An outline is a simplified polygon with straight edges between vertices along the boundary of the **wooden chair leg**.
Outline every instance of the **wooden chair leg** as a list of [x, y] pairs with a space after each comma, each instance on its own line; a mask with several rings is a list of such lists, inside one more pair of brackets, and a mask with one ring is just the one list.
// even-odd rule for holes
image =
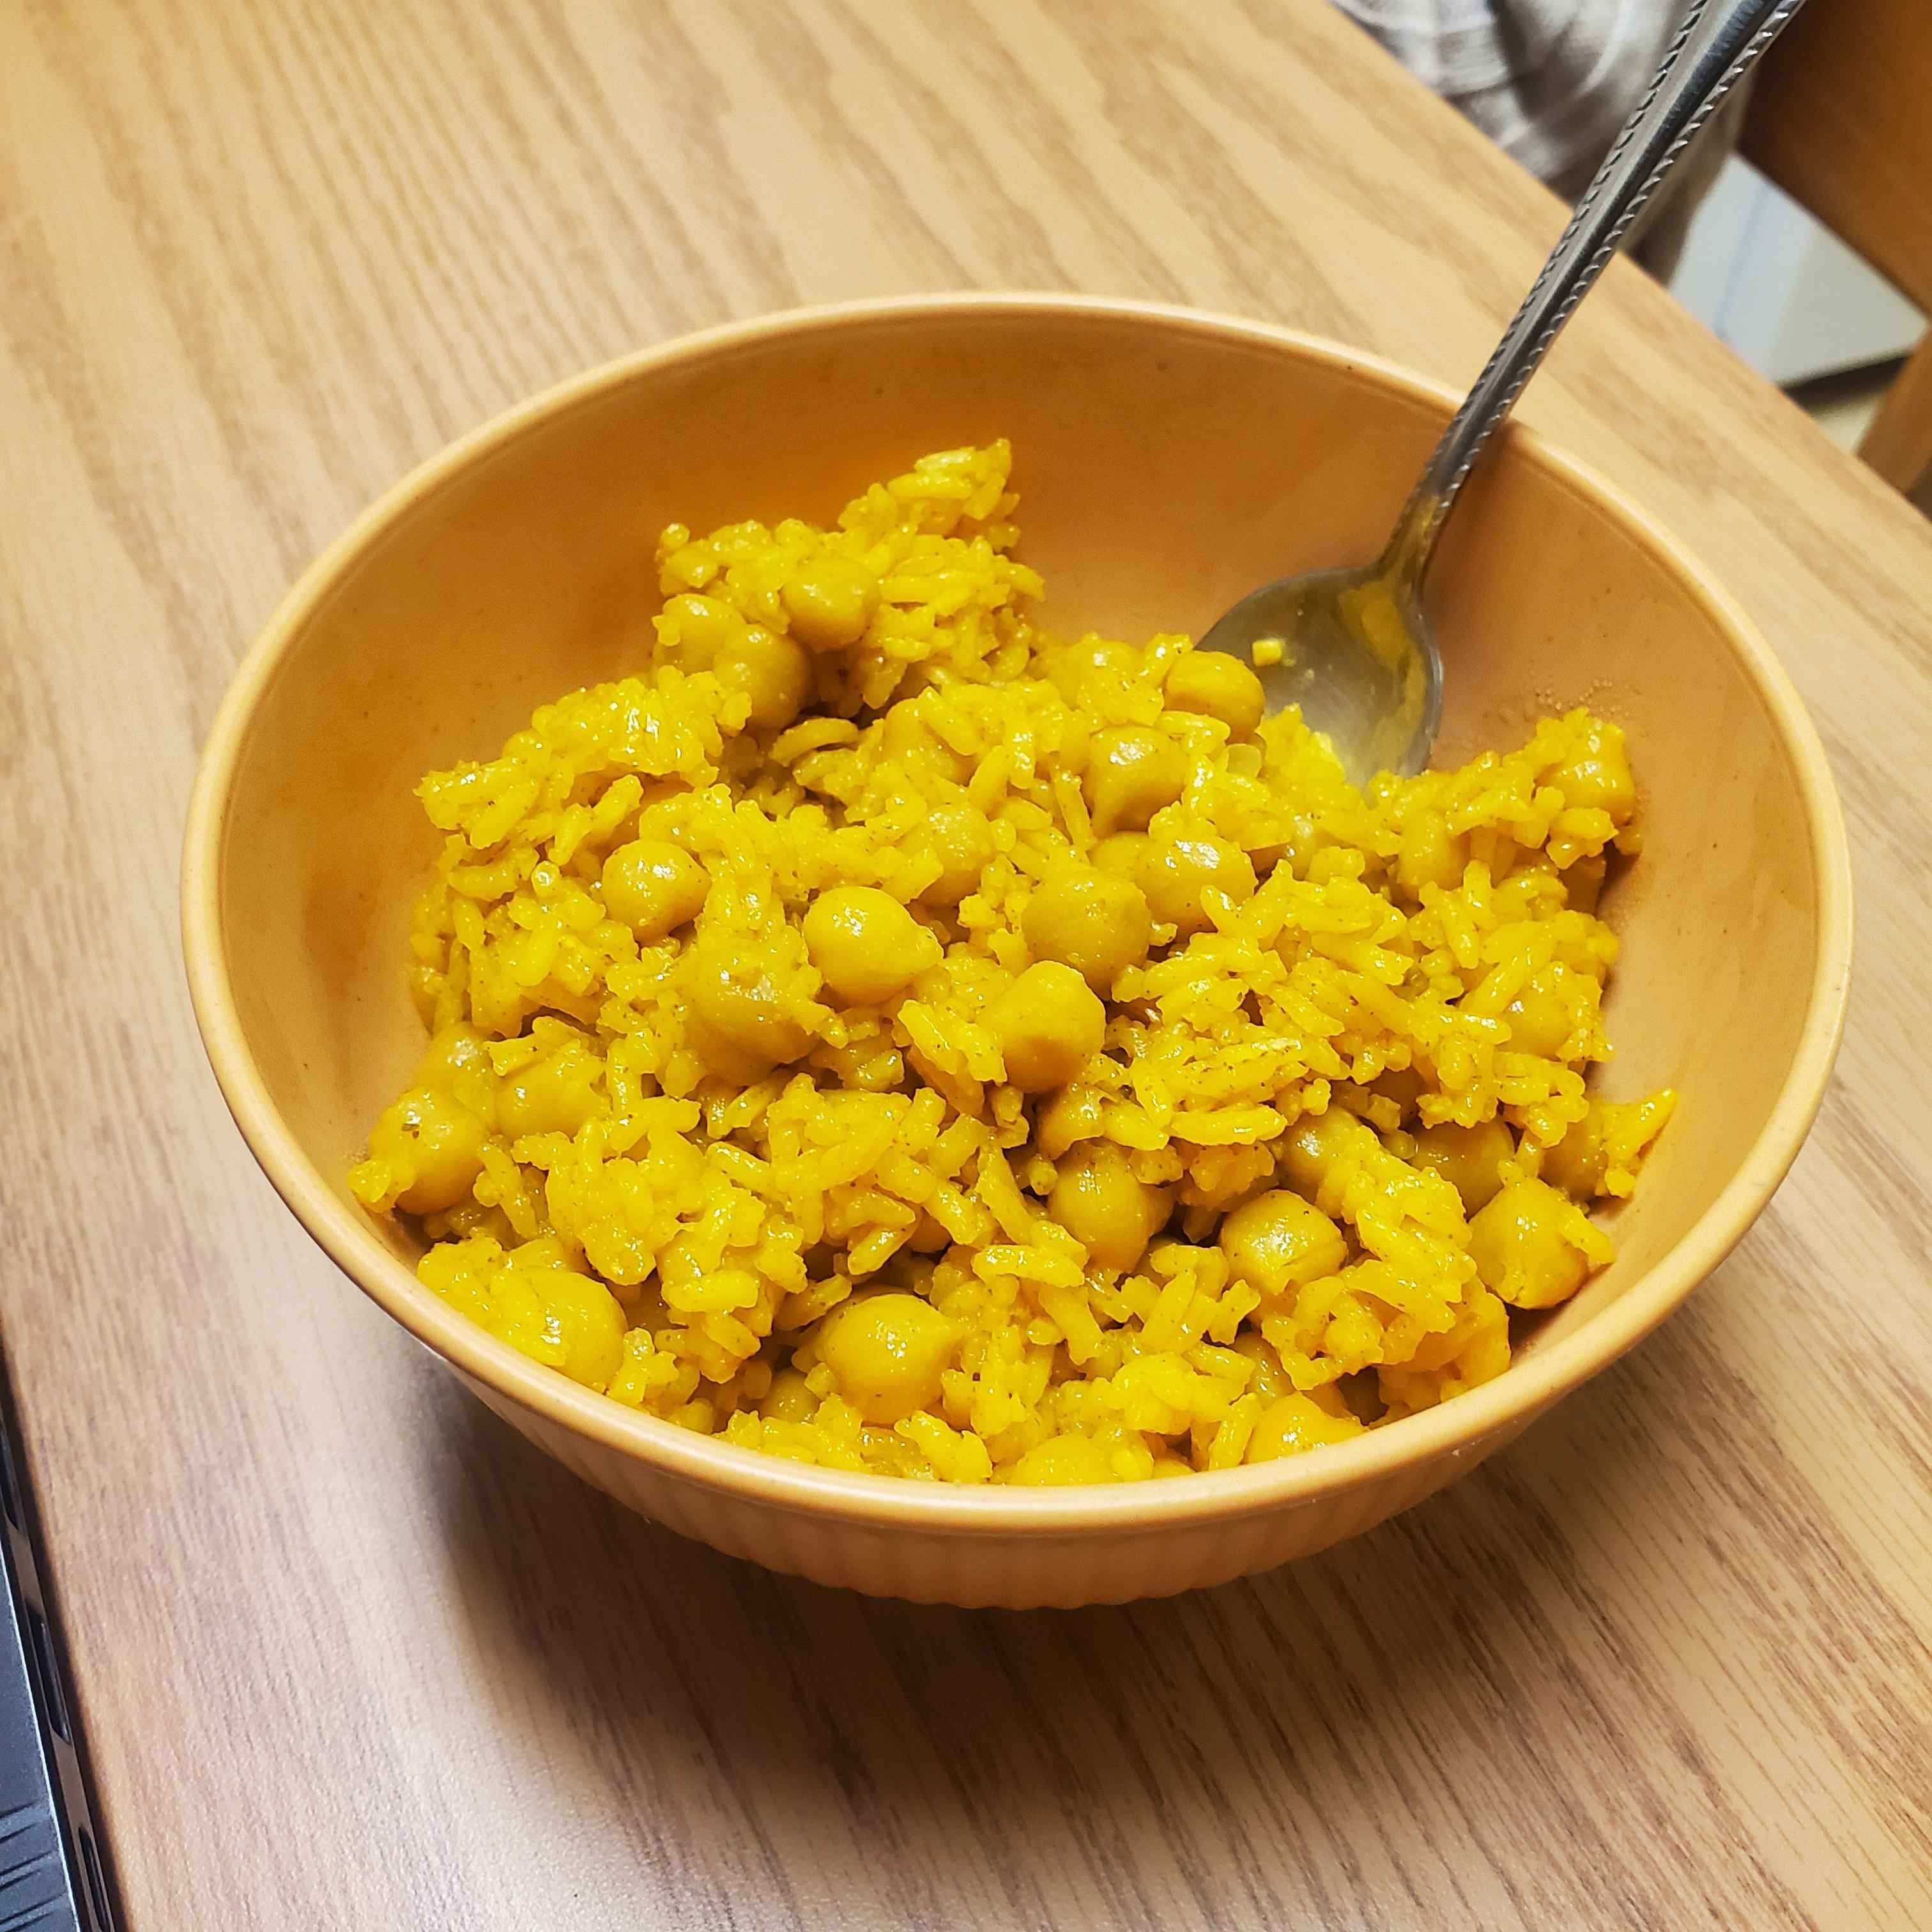
[[1858, 446], [1858, 456], [1896, 488], [1908, 494], [1932, 471], [1932, 332], [1928, 333], [1882, 398], [1876, 415]]

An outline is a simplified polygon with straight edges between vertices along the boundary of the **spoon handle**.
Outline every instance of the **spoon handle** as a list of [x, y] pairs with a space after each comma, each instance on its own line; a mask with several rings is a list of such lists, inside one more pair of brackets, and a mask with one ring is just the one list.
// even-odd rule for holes
[[1640, 103], [1578, 203], [1574, 216], [1477, 382], [1449, 425], [1419, 479], [1383, 559], [1382, 568], [1408, 588], [1418, 590], [1442, 526], [1490, 435], [1509, 412], [1563, 326], [1604, 270], [1622, 236], [1721, 100], [1793, 16], [1804, 0], [1697, 0]]

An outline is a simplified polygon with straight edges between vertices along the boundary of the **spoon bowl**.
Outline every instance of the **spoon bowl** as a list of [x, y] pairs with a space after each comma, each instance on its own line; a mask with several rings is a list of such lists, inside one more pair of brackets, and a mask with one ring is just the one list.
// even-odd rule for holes
[[1306, 722], [1330, 737], [1352, 782], [1361, 785], [1381, 770], [1411, 775], [1425, 765], [1441, 722], [1442, 661], [1412, 590], [1378, 565], [1306, 573], [1264, 586], [1237, 603], [1201, 640], [1201, 647], [1226, 651], [1245, 659], [1257, 673], [1271, 712], [1298, 706]]

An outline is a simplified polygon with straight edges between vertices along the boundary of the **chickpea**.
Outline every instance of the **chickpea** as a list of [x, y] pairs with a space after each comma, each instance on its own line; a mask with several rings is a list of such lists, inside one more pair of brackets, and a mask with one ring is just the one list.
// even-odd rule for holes
[[917, 1294], [886, 1290], [845, 1301], [823, 1318], [816, 1340], [818, 1359], [831, 1371], [842, 1396], [856, 1407], [867, 1424], [887, 1427], [918, 1411], [934, 1408], [940, 1395], [942, 1373], [951, 1364], [962, 1338], [958, 1326]]
[[604, 1284], [572, 1269], [545, 1270], [538, 1285], [548, 1325], [562, 1348], [562, 1371], [575, 1382], [600, 1391], [607, 1387], [622, 1361], [626, 1322], [622, 1310]]
[[734, 608], [718, 598], [686, 592], [670, 598], [663, 608], [663, 630], [669, 647], [675, 652], [681, 668], [689, 673], [713, 668], [721, 649], [739, 639], [746, 628], [744, 619]]
[[774, 1373], [767, 1394], [758, 1406], [760, 1414], [766, 1419], [789, 1422], [802, 1422], [809, 1420], [818, 1406], [818, 1399], [810, 1388], [804, 1373], [788, 1366]]
[[1258, 1464], [1348, 1439], [1364, 1432], [1362, 1424], [1353, 1416], [1340, 1417], [1330, 1414], [1306, 1394], [1294, 1391], [1277, 1398], [1264, 1409], [1256, 1424], [1243, 1460], [1249, 1464]]
[[1076, 1435], [1059, 1435], [1049, 1437], [1027, 1451], [1004, 1472], [1003, 1480], [1010, 1484], [1031, 1486], [1068, 1486], [1118, 1481], [1108, 1451], [1091, 1438]]
[[803, 646], [784, 634], [758, 626], [746, 626], [739, 637], [720, 647], [713, 667], [723, 682], [744, 692], [751, 700], [750, 724], [767, 729], [781, 728], [794, 722], [813, 686], [811, 661]]
[[1371, 1084], [1370, 1091], [1394, 1102], [1406, 1118], [1412, 1114], [1422, 1094], [1427, 1090], [1427, 1084], [1419, 1070], [1413, 1066], [1388, 1070]]
[[1505, 1122], [1493, 1118], [1472, 1128], [1445, 1122], [1421, 1129], [1416, 1134], [1415, 1162], [1435, 1170], [1455, 1187], [1467, 1214], [1473, 1215], [1486, 1206], [1502, 1186], [1500, 1165], [1515, 1156], [1515, 1142]]
[[412, 1084], [448, 1095], [490, 1124], [494, 1122], [497, 1083], [487, 1041], [470, 1026], [458, 1022], [434, 1035], [417, 1066]]
[[1468, 842], [1466, 836], [1450, 835], [1443, 814], [1432, 811], [1418, 812], [1403, 828], [1400, 838], [1396, 862], [1396, 881], [1409, 895], [1418, 895], [1426, 884], [1452, 889], [1462, 883], [1467, 863]]
[[792, 637], [815, 652], [850, 649], [863, 638], [880, 601], [878, 578], [860, 561], [828, 552], [799, 566], [782, 585], [779, 595]]
[[1267, 1297], [1280, 1297], [1292, 1287], [1338, 1272], [1347, 1262], [1346, 1242], [1336, 1222], [1300, 1196], [1285, 1188], [1262, 1193], [1228, 1215], [1220, 1226], [1218, 1245], [1234, 1277]]
[[397, 1196], [397, 1204], [411, 1214], [424, 1215], [451, 1209], [468, 1198], [482, 1168], [488, 1131], [482, 1118], [446, 1094], [426, 1085], [408, 1090], [380, 1114], [369, 1137], [370, 1158], [386, 1163], [397, 1179], [407, 1178]]
[[1282, 1166], [1294, 1188], [1311, 1198], [1318, 1193], [1334, 1166], [1352, 1146], [1360, 1146], [1360, 1136], [1372, 1132], [1345, 1111], [1332, 1108], [1325, 1113], [1298, 1122], [1288, 1136]]
[[1131, 880], [1136, 879], [1142, 856], [1150, 842], [1146, 833], [1140, 832], [1114, 832], [1099, 841], [1089, 855], [1091, 863], [1098, 871]]
[[1232, 739], [1251, 737], [1266, 712], [1265, 696], [1260, 680], [1242, 660], [1225, 651], [1196, 650], [1182, 657], [1171, 669], [1165, 688], [1165, 702], [1169, 708], [1217, 719], [1228, 726]]
[[1049, 1160], [1057, 1162], [1073, 1144], [1098, 1135], [1107, 1096], [1100, 1090], [1080, 1084], [1065, 1087], [1039, 1108], [1035, 1124], [1036, 1141], [1041, 1153]]
[[1619, 829], [1627, 824], [1634, 813], [1636, 802], [1634, 778], [1624, 747], [1624, 736], [1620, 727], [1600, 724], [1588, 746], [1557, 769], [1551, 780], [1562, 792], [1569, 806], [1604, 810]]
[[1137, 877], [1155, 920], [1174, 926], [1180, 938], [1209, 928], [1213, 923], [1204, 908], [1204, 895], [1210, 889], [1222, 892], [1238, 904], [1253, 896], [1258, 881], [1246, 851], [1226, 842], [1202, 836], [1150, 842], [1142, 855]]
[[912, 766], [922, 764], [956, 782], [963, 782], [970, 774], [969, 762], [944, 742], [934, 730], [916, 700], [908, 699], [894, 704], [884, 714], [881, 748], [886, 757]]
[[747, 957], [728, 942], [713, 938], [694, 941], [680, 965], [680, 982], [686, 1003], [692, 1046], [711, 1072], [747, 1084], [800, 1057], [810, 1043], [810, 1035], [787, 1010], [766, 964], [754, 956]]
[[654, 944], [695, 917], [708, 895], [711, 880], [703, 866], [679, 847], [661, 838], [640, 838], [618, 847], [607, 856], [602, 871], [603, 901], [608, 914], [628, 926], [643, 944]]
[[917, 974], [939, 962], [942, 951], [936, 938], [890, 895], [872, 886], [844, 886], [824, 892], [815, 898], [805, 915], [802, 928], [809, 956], [831, 992], [843, 1000], [860, 1005], [878, 1005], [903, 991]]
[[606, 1109], [594, 1084], [603, 1071], [602, 1062], [584, 1046], [572, 1042], [524, 1067], [504, 1082], [498, 1099], [498, 1121], [502, 1132], [514, 1138], [528, 1135], [556, 1132], [572, 1135]]
[[458, 1022], [434, 1036], [416, 1070], [416, 1084], [452, 1093], [479, 1077], [486, 1081], [494, 1079], [486, 1041], [471, 1027]]
[[1576, 1201], [1583, 1202], [1593, 1198], [1599, 1192], [1608, 1163], [1603, 1104], [1592, 1098], [1584, 1119], [1572, 1124], [1558, 1142], [1546, 1151], [1540, 1176]]
[[1179, 799], [1190, 775], [1189, 755], [1172, 739], [1142, 727], [1119, 727], [1102, 730], [1094, 736], [1083, 788], [1096, 831], [1102, 837], [1120, 830], [1144, 830], [1156, 812]]
[[1028, 948], [1036, 958], [1058, 961], [1079, 972], [1094, 991], [1104, 993], [1121, 971], [1146, 959], [1152, 926], [1147, 899], [1140, 888], [1127, 879], [1087, 868], [1067, 868], [1046, 881], [1029, 898], [1022, 923]]
[[1510, 1049], [1552, 1059], [1562, 1059], [1584, 1005], [1579, 998], [1588, 977], [1556, 962], [1534, 971], [1502, 1016], [1510, 1028]]
[[1541, 1179], [1528, 1179], [1504, 1188], [1471, 1222], [1468, 1245], [1482, 1282], [1507, 1303], [1523, 1308], [1544, 1308], [1562, 1303], [1577, 1292], [1589, 1271], [1587, 1257], [1572, 1243], [1565, 1225], [1576, 1209], [1562, 1193]]
[[920, 856], [931, 855], [940, 861], [941, 874], [918, 895], [922, 902], [945, 908], [954, 907], [978, 889], [984, 869], [992, 860], [995, 849], [991, 828], [983, 814], [969, 806], [940, 806], [930, 814], [914, 841], [912, 849]]
[[1173, 1206], [1172, 1190], [1138, 1181], [1133, 1175], [1126, 1151], [1110, 1142], [1084, 1142], [1059, 1164], [1057, 1180], [1048, 1197], [1048, 1209], [1055, 1220], [1087, 1248], [1090, 1259], [1100, 1266], [1125, 1274], [1138, 1266], [1151, 1238], [1167, 1223]]
[[1058, 647], [1048, 655], [1046, 662], [1047, 674], [1069, 706], [1078, 705], [1088, 677], [1095, 669], [1109, 668], [1130, 675], [1141, 668], [1143, 657], [1138, 646], [1091, 634], [1077, 640]]
[[1047, 961], [1029, 967], [988, 1010], [984, 1017], [1002, 1049], [1008, 1081], [1028, 1094], [1042, 1093], [1064, 1085], [1078, 1072], [1102, 1045], [1106, 1020], [1105, 1006], [1072, 967]]

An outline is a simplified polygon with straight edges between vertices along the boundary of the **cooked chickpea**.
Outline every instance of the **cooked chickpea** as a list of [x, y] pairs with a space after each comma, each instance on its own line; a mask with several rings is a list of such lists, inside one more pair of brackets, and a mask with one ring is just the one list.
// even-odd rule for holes
[[1588, 746], [1557, 769], [1551, 781], [1562, 790], [1570, 806], [1602, 809], [1619, 829], [1628, 823], [1636, 808], [1635, 784], [1621, 728], [1601, 724]]
[[1311, 1197], [1318, 1193], [1336, 1163], [1352, 1145], [1360, 1145], [1358, 1136], [1372, 1132], [1345, 1110], [1333, 1108], [1322, 1114], [1304, 1119], [1292, 1129], [1285, 1150], [1283, 1168], [1292, 1186]]
[[1570, 1240], [1566, 1225], [1576, 1209], [1562, 1194], [1542, 1179], [1528, 1179], [1505, 1186], [1473, 1220], [1469, 1228], [1469, 1248], [1484, 1284], [1511, 1306], [1543, 1309], [1562, 1302], [1576, 1292], [1588, 1273], [1588, 1258]]
[[1234, 1277], [1267, 1297], [1280, 1296], [1290, 1288], [1339, 1271], [1348, 1259], [1346, 1240], [1336, 1222], [1300, 1196], [1285, 1188], [1264, 1192], [1236, 1209], [1223, 1220], [1218, 1245]]
[[968, 761], [944, 742], [933, 729], [916, 700], [902, 700], [885, 712], [880, 745], [886, 756], [910, 765], [923, 764], [956, 781], [962, 781], [970, 774]]
[[1609, 1163], [1602, 1103], [1592, 1099], [1584, 1119], [1571, 1125], [1558, 1142], [1545, 1152], [1540, 1176], [1579, 1202], [1591, 1200], [1599, 1191]]
[[1337, 1416], [1330, 1413], [1306, 1394], [1294, 1391], [1277, 1398], [1264, 1410], [1256, 1423], [1243, 1460], [1249, 1464], [1262, 1463], [1361, 1435], [1364, 1425], [1352, 1415]]
[[1056, 962], [1043, 962], [1028, 968], [988, 1009], [985, 1018], [1003, 1052], [1008, 1080], [1024, 1092], [1036, 1094], [1064, 1085], [1082, 1069], [1102, 1045], [1106, 1020], [1105, 1006], [1073, 968]]
[[1427, 1083], [1419, 1070], [1412, 1066], [1386, 1070], [1372, 1083], [1370, 1091], [1395, 1103], [1405, 1117], [1412, 1113], [1421, 1094], [1428, 1090]]
[[1165, 686], [1165, 701], [1170, 708], [1217, 719], [1227, 725], [1232, 739], [1251, 736], [1266, 713], [1264, 688], [1252, 670], [1239, 658], [1225, 651], [1196, 650], [1183, 656], [1172, 668]]
[[539, 1288], [550, 1328], [564, 1351], [562, 1372], [579, 1383], [602, 1391], [616, 1373], [622, 1359], [626, 1322], [622, 1308], [604, 1284], [568, 1268], [544, 1270]]
[[1207, 837], [1188, 837], [1163, 841], [1150, 841], [1142, 854], [1137, 876], [1154, 920], [1174, 926], [1180, 938], [1210, 928], [1213, 923], [1205, 908], [1204, 896], [1210, 890], [1222, 893], [1238, 905], [1253, 896], [1258, 881], [1246, 851], [1228, 842]]
[[978, 890], [984, 868], [992, 860], [995, 849], [991, 827], [982, 814], [969, 806], [941, 806], [932, 812], [913, 842], [913, 850], [921, 856], [930, 855], [938, 860], [942, 868], [938, 877], [919, 893], [922, 902], [950, 908]]
[[482, 1170], [488, 1130], [482, 1118], [446, 1093], [426, 1085], [407, 1090], [380, 1116], [370, 1135], [369, 1152], [372, 1159], [386, 1163], [397, 1178], [409, 1177], [397, 1197], [398, 1204], [410, 1213], [424, 1215], [448, 1210], [467, 1199]]
[[1504, 1120], [1495, 1118], [1472, 1128], [1445, 1122], [1422, 1129], [1416, 1133], [1416, 1163], [1431, 1168], [1454, 1186], [1467, 1214], [1473, 1215], [1484, 1208], [1503, 1186], [1500, 1165], [1515, 1156], [1515, 1142]]
[[1121, 971], [1146, 959], [1152, 925], [1147, 899], [1138, 886], [1128, 880], [1088, 868], [1070, 868], [1048, 879], [1030, 898], [1022, 920], [1022, 932], [1035, 958], [1059, 962], [1078, 971], [1096, 992], [1105, 992]]
[[1131, 880], [1136, 878], [1142, 855], [1150, 842], [1144, 832], [1120, 832], [1109, 835], [1096, 843], [1088, 856], [1096, 870]]
[[1180, 746], [1168, 736], [1141, 727], [1118, 727], [1100, 731], [1093, 737], [1083, 788], [1096, 832], [1103, 837], [1120, 830], [1144, 830], [1156, 812], [1180, 798], [1190, 776], [1190, 759]]
[[809, 1420], [818, 1406], [818, 1397], [812, 1392], [803, 1373], [790, 1366], [779, 1370], [773, 1375], [768, 1392], [758, 1405], [759, 1414], [766, 1419], [788, 1422], [802, 1422]]
[[745, 620], [737, 610], [722, 600], [699, 594], [686, 593], [671, 597], [662, 610], [667, 638], [682, 669], [692, 672], [712, 670], [722, 648], [737, 640], [746, 628]]
[[1039, 1107], [1035, 1121], [1036, 1142], [1041, 1153], [1050, 1161], [1057, 1161], [1078, 1142], [1098, 1136], [1107, 1096], [1098, 1089], [1078, 1084], [1065, 1087]]
[[708, 895], [711, 880], [704, 867], [679, 847], [661, 838], [639, 838], [615, 848], [605, 860], [602, 872], [602, 898], [607, 914], [628, 927], [642, 944], [654, 944], [695, 917]]
[[766, 963], [722, 941], [701, 939], [694, 943], [680, 964], [679, 982], [687, 1004], [691, 1043], [710, 1072], [747, 1084], [800, 1057], [811, 1042], [806, 1028], [788, 1012]]
[[1502, 1016], [1510, 1028], [1510, 1049], [1552, 1059], [1562, 1058], [1583, 1004], [1577, 997], [1588, 983], [1586, 976], [1556, 962], [1534, 971]]
[[498, 1122], [503, 1132], [512, 1137], [555, 1132], [572, 1135], [605, 1109], [595, 1084], [602, 1070], [602, 1062], [584, 1045], [569, 1043], [521, 1069], [504, 1082], [497, 1099]]
[[811, 660], [803, 646], [783, 634], [754, 626], [746, 627], [740, 636], [719, 647], [714, 669], [724, 683], [743, 691], [750, 699], [750, 723], [757, 727], [778, 729], [795, 721], [812, 686]]
[[1444, 815], [1438, 811], [1421, 811], [1413, 814], [1400, 833], [1395, 870], [1399, 884], [1412, 895], [1428, 884], [1450, 889], [1461, 884], [1467, 864], [1468, 840], [1466, 836], [1451, 836]]
[[472, 1027], [458, 1022], [434, 1035], [417, 1067], [416, 1084], [449, 1092], [458, 1092], [463, 1085], [479, 1078], [487, 1081], [494, 1078], [486, 1042]]
[[780, 586], [780, 601], [788, 617], [790, 635], [811, 650], [824, 652], [850, 648], [863, 637], [878, 606], [880, 588], [876, 575], [858, 560], [828, 552], [800, 565]]
[[1060, 1162], [1056, 1181], [1048, 1197], [1048, 1209], [1055, 1220], [1087, 1248], [1090, 1260], [1103, 1268], [1126, 1274], [1138, 1264], [1150, 1240], [1167, 1223], [1173, 1204], [1171, 1190], [1142, 1183], [1133, 1176], [1126, 1152], [1111, 1142], [1083, 1142]]
[[497, 1082], [487, 1041], [470, 1026], [458, 1022], [439, 1032], [431, 1040], [416, 1068], [412, 1085], [435, 1089], [454, 1098], [489, 1124], [495, 1120]]
[[1074, 1434], [1050, 1436], [1024, 1454], [1004, 1472], [1002, 1480], [1013, 1485], [1033, 1486], [1067, 1486], [1113, 1482], [1118, 1480], [1107, 1450], [1090, 1438]]
[[1078, 705], [1087, 678], [1096, 669], [1107, 668], [1130, 674], [1141, 668], [1143, 657], [1139, 649], [1131, 644], [1092, 634], [1058, 647], [1049, 654], [1046, 664], [1047, 674], [1069, 705]]
[[878, 1005], [903, 991], [918, 973], [938, 962], [942, 952], [937, 939], [890, 895], [874, 887], [844, 886], [816, 896], [803, 917], [802, 932], [810, 958], [831, 992], [842, 1000], [862, 1005]]
[[887, 1427], [919, 1410], [933, 1408], [940, 1398], [942, 1372], [950, 1365], [962, 1338], [958, 1326], [916, 1294], [888, 1291], [848, 1300], [824, 1318], [816, 1340], [818, 1358], [831, 1372], [842, 1395], [870, 1425]]

